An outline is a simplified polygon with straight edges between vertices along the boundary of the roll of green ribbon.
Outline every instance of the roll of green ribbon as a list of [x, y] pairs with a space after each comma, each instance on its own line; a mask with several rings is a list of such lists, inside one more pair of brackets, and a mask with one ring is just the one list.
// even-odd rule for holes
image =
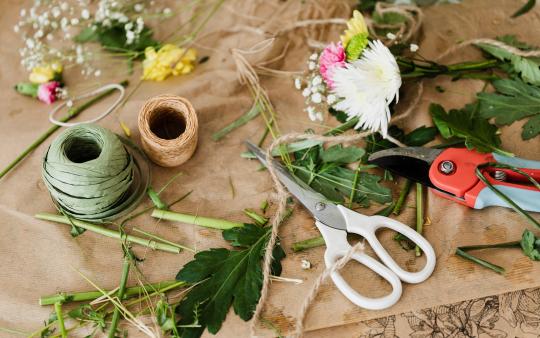
[[142, 188], [133, 186], [143, 184], [140, 167], [119, 137], [110, 131], [94, 124], [85, 124], [72, 127], [65, 130], [52, 142], [43, 160], [42, 177], [53, 199], [62, 212], [69, 216], [79, 219], [93, 221], [102, 221], [114, 218], [135, 203], [140, 197]]

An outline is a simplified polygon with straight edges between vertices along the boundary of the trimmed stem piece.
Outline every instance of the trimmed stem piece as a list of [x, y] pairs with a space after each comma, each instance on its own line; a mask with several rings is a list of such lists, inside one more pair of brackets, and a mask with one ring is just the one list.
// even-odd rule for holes
[[243, 227], [243, 223], [235, 222], [220, 219], [184, 214], [170, 211], [155, 209], [150, 216], [157, 218], [184, 223], [192, 224], [205, 227], [223, 230], [229, 229], [237, 227]]
[[[34, 216], [38, 219], [50, 221], [70, 225], [74, 225], [107, 237], [123, 240], [123, 236], [120, 232], [108, 229], [101, 226], [97, 225], [74, 219], [69, 220], [66, 216], [46, 213], [39, 213]], [[159, 250], [174, 253], [180, 253], [181, 250], [177, 247], [166, 243], [162, 243], [147, 239], [140, 238], [132, 235], [125, 235], [125, 239], [130, 242], [144, 246], [155, 250]]]
[[[423, 200], [423, 187], [421, 183], [416, 183], [416, 231], [422, 236], [424, 219]], [[415, 247], [415, 254], [417, 257], [421, 256], [421, 250], [420, 248], [417, 244]]]
[[325, 245], [325, 242], [322, 236], [318, 236], [313, 238], [294, 243], [292, 246], [292, 251], [297, 252], [312, 248], [321, 246]]
[[[127, 280], [129, 275], [130, 265], [131, 264], [129, 256], [125, 255], [123, 262], [121, 279], [117, 296], [120, 302], [123, 300], [126, 288]], [[115, 307], [108, 336], [108, 338], [116, 338], [116, 331], [120, 317], [120, 309], [117, 307]]]
[[412, 181], [408, 179], [406, 179], [403, 187], [400, 192], [400, 194], [396, 203], [392, 211], [393, 215], [399, 215], [401, 212], [402, 207], [404, 202], [410, 191]]
[[[97, 299], [103, 296], [103, 293], [99, 291], [90, 291], [86, 292], [64, 293], [40, 297], [39, 302], [40, 305], [52, 305], [58, 302], [63, 303], [75, 302], [90, 301]], [[186, 283], [181, 281], [171, 280], [173, 281], [165, 281], [141, 286], [137, 286], [126, 288], [124, 295], [124, 299], [134, 297], [142, 294], [146, 292], [152, 292], [155, 290], [159, 292], [186, 285]], [[116, 294], [117, 290], [106, 291], [106, 293], [112, 296]]]
[[67, 332], [65, 326], [62, 308], [62, 303], [60, 302], [56, 302], [55, 304], [54, 302], [54, 307], [57, 319], [57, 324], [62, 338], [67, 338]]

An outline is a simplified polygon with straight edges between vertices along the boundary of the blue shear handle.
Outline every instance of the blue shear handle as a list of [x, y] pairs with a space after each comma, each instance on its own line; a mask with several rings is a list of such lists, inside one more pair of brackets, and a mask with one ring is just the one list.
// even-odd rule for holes
[[[494, 185], [495, 188], [503, 193], [524, 210], [535, 212], [540, 212], [540, 191], [517, 188], [503, 185]], [[488, 186], [481, 190], [475, 202], [474, 209], [482, 209], [489, 206], [494, 206], [511, 207], [508, 203], [497, 195]]]
[[496, 153], [492, 153], [493, 156], [496, 161], [502, 164], [513, 166], [520, 169], [540, 169], [540, 161], [528, 160], [516, 157], [510, 157], [502, 155]]

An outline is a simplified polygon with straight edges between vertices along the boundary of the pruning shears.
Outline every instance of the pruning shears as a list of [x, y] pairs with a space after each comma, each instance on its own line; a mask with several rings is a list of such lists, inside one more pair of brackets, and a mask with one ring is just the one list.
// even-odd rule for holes
[[404, 147], [383, 150], [372, 154], [367, 161], [392, 172], [432, 188], [435, 193], [441, 196], [476, 209], [482, 209], [489, 206], [497, 206], [510, 207], [507, 201], [477, 176], [478, 170], [493, 187], [504, 194], [524, 210], [535, 212], [540, 212], [540, 191], [523, 172], [538, 182], [540, 178], [540, 162], [536, 161], [506, 156], [495, 153], [482, 153], [464, 148], [456, 148], [438, 149], [419, 147]]
[[[385, 309], [395, 304], [401, 296], [402, 292], [401, 281], [412, 283], [420, 283], [427, 279], [433, 272], [436, 262], [436, 258], [433, 248], [425, 238], [407, 225], [387, 217], [381, 216], [366, 216], [342, 206], [333, 203], [294, 176], [276, 160], [271, 159], [276, 175], [283, 184], [302, 204], [315, 218], [315, 223], [324, 238], [326, 249], [324, 257], [326, 266], [330, 267], [338, 260], [347, 254], [351, 247], [347, 239], [347, 233], [354, 233], [364, 237], [380, 260], [375, 259], [363, 252], [355, 252], [351, 258], [368, 268], [389, 282], [392, 287], [392, 292], [384, 297], [372, 298], [362, 295], [355, 290], [346, 282], [337, 270], [330, 275], [334, 283], [344, 296], [358, 306], [372, 310]], [[424, 252], [426, 259], [425, 268], [416, 272], [410, 272], [402, 269], [388, 253], [376, 236], [376, 232], [383, 228], [389, 228], [402, 234], [418, 245]], [[252, 143], [246, 142], [248, 148], [263, 165], [268, 165], [264, 152]]]

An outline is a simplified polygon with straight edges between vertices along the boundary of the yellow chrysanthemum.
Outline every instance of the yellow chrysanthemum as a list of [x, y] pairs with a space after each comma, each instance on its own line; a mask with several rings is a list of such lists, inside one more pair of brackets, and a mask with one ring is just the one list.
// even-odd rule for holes
[[347, 28], [344, 32], [344, 34], [340, 36], [341, 41], [344, 48], [346, 48], [351, 39], [355, 36], [359, 34], [363, 34], [367, 35], [368, 31], [367, 26], [362, 15], [358, 10], [353, 10], [353, 16], [347, 23]]
[[171, 44], [166, 44], [156, 51], [154, 47], [148, 47], [145, 51], [145, 59], [143, 62], [143, 73], [142, 80], [163, 81], [169, 76], [172, 75], [176, 76], [190, 73], [194, 68], [194, 63], [197, 57], [195, 49], [184, 49]]
[[58, 80], [59, 77], [63, 70], [62, 64], [57, 61], [49, 63], [34, 67], [31, 72], [29, 76], [29, 81], [36, 84], [40, 84], [49, 82], [53, 80]]

